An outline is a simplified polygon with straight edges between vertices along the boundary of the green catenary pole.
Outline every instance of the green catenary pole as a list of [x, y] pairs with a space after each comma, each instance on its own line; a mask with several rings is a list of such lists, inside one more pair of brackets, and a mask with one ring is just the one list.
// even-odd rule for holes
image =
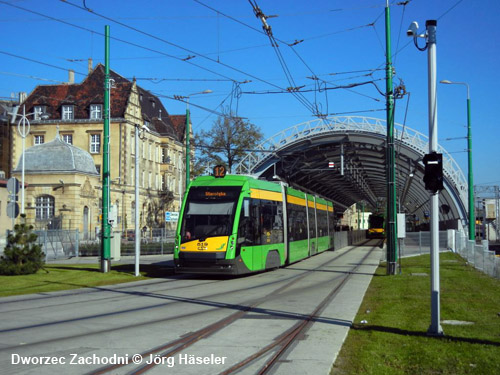
[[101, 272], [108, 272], [110, 269], [110, 239], [111, 231], [110, 224], [108, 220], [109, 204], [110, 193], [109, 188], [110, 166], [109, 153], [110, 97], [110, 70], [109, 66], [110, 46], [110, 38], [109, 25], [105, 25], [105, 68], [104, 91], [104, 127], [103, 131], [104, 135], [103, 144], [103, 161], [102, 192], [102, 237]]
[[469, 87], [467, 84], [467, 117], [468, 131], [467, 135], [468, 143], [468, 186], [469, 194], [468, 198], [469, 210], [469, 240], [475, 241], [475, 218], [474, 195], [473, 170], [472, 157], [472, 143], [471, 124], [470, 101]]
[[396, 193], [395, 170], [394, 124], [394, 98], [392, 77], [393, 71], [391, 57], [391, 39], [390, 16], [390, 8], [387, 0], [385, 11], [386, 41], [386, 98], [387, 120], [387, 154], [386, 158], [387, 168], [386, 176], [387, 180], [387, 275], [396, 275], [397, 260], [396, 219]]
[[185, 192], [187, 189], [188, 185], [190, 181], [190, 127], [189, 129], [190, 123], [190, 118], [189, 101], [189, 97], [188, 99], [186, 111], [186, 127], [185, 125], [186, 130], [185, 134], [186, 152], [186, 173]]

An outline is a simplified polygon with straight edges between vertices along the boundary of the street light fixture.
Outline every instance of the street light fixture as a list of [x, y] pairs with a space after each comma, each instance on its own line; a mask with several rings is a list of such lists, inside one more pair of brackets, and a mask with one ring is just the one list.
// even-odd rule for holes
[[468, 153], [468, 188], [469, 192], [468, 196], [469, 228], [469, 240], [475, 241], [475, 219], [474, 196], [473, 174], [472, 159], [472, 144], [471, 125], [470, 102], [470, 89], [468, 84], [464, 82], [455, 82], [447, 80], [441, 80], [440, 83], [445, 84], [452, 84], [465, 85], [467, 89], [467, 139], [468, 145], [467, 149]]
[[20, 120], [18, 121], [17, 128], [19, 134], [22, 139], [22, 164], [21, 193], [21, 214], [25, 214], [25, 138], [29, 135], [30, 131], [30, 123], [27, 116], [35, 115], [39, 115], [41, 120], [42, 119], [44, 120], [49, 118], [49, 115], [45, 113], [34, 112], [26, 114], [25, 111], [25, 105], [23, 105], [23, 114], [17, 114], [17, 116], [21, 116]]
[[208, 89], [203, 91], [194, 93], [184, 96], [174, 95], [174, 99], [178, 100], [185, 101], [186, 105], [186, 116], [185, 135], [186, 157], [185, 156], [186, 164], [186, 173], [185, 192], [187, 188], [190, 180], [190, 132], [189, 127], [190, 119], [189, 102], [189, 98], [192, 96], [202, 94], [208, 94], [213, 92], [212, 90]]

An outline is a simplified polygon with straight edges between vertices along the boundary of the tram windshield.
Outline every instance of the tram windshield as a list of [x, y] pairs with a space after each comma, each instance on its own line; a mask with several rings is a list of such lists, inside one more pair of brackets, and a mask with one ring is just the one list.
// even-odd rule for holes
[[229, 186], [221, 187], [211, 187], [192, 187], [189, 192], [184, 209], [183, 219], [181, 229], [181, 242], [186, 242], [196, 240], [203, 240], [209, 237], [226, 236], [230, 235], [233, 227], [235, 212], [241, 188]]
[[379, 215], [371, 214], [368, 219], [370, 228], [384, 228], [385, 224], [385, 219], [383, 216]]

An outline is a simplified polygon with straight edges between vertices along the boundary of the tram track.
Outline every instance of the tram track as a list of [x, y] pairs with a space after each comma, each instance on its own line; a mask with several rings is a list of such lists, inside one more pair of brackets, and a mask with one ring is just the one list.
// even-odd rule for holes
[[332, 302], [334, 298], [356, 271], [371, 254], [375, 250], [372, 248], [362, 259], [360, 264], [356, 265], [353, 270], [346, 274], [342, 281], [322, 300], [306, 318], [298, 322], [279, 336], [278, 336], [274, 342], [269, 344], [257, 352], [234, 365], [228, 369], [220, 373], [220, 375], [228, 375], [236, 373], [241, 370], [246, 366], [262, 357], [269, 352], [276, 348], [275, 353], [264, 364], [257, 373], [259, 375], [264, 375], [269, 373], [273, 368], [277, 366], [279, 362], [286, 352], [299, 336], [303, 335], [311, 323], [326, 306]]
[[[101, 330], [93, 332], [86, 332], [80, 335], [74, 335], [70, 337], [57, 337], [52, 339], [21, 344], [24, 348], [37, 345], [58, 342], [68, 339], [90, 337], [93, 335], [108, 334], [126, 329], [169, 322], [189, 316], [193, 317], [199, 315], [203, 315], [222, 308], [237, 308], [234, 304], [210, 301], [210, 299], [248, 291], [249, 287], [246, 287], [202, 296], [203, 297], [192, 298], [170, 295], [158, 294], [159, 291], [149, 292], [128, 291], [111, 289], [109, 291], [121, 293], [125, 295], [117, 298], [124, 298], [132, 296], [138, 296], [165, 299], [170, 301], [167, 302], [148, 306], [141, 308], [145, 310], [149, 309], [162, 308], [167, 306], [172, 307], [178, 304], [188, 303], [202, 305], [215, 306], [211, 309], [207, 309], [188, 314], [184, 313], [159, 320], [148, 321], [132, 326], [122, 326], [105, 330]], [[57, 321], [42, 323], [34, 325], [9, 328], [8, 330], [0, 330], [0, 333], [16, 332], [37, 327], [55, 326], [72, 322], [100, 318], [110, 315], [133, 313], [138, 309], [131, 309], [133, 310], [116, 311], [112, 313], [105, 313], [61, 321]], [[284, 279], [267, 282], [257, 285], [252, 286], [253, 290], [267, 287], [287, 281], [297, 276], [293, 276]], [[187, 288], [196, 287], [201, 285], [214, 284], [212, 283], [203, 283], [176, 288], [176, 290]], [[19, 346], [7, 346], [0, 349], [0, 352], [4, 350], [15, 348]], [[93, 299], [86, 302], [99, 302], [101, 299]], [[107, 291], [106, 287], [99, 287], [101, 291]], [[250, 303], [254, 300], [248, 300], [240, 303]], [[101, 298], [110, 303], [110, 298]]]
[[[289, 278], [287, 283], [261, 297], [239, 303], [240, 310], [233, 313], [217, 321], [169, 342], [144, 351], [140, 354], [143, 358], [153, 355], [160, 358], [166, 358], [171, 357], [185, 350], [201, 340], [221, 331], [228, 326], [241, 319], [251, 312], [256, 310], [259, 305], [286, 294], [286, 290], [300, 281], [312, 273], [335, 262], [340, 258], [345, 256], [351, 252], [352, 249], [341, 253], [328, 261], [312, 269], [295, 276]], [[332, 296], [342, 287], [340, 286], [332, 291], [309, 316], [304, 316], [300, 322], [280, 336], [282, 338], [278, 343], [297, 336], [304, 328], [302, 325], [307, 325], [314, 317], [332, 298]], [[117, 364], [99, 368], [99, 369], [89, 372], [88, 375], [95, 375], [108, 374], [130, 364]], [[158, 365], [156, 363], [145, 364], [138, 368], [132, 370], [127, 374], [143, 374], [151, 370]], [[257, 358], [266, 353], [278, 344], [274, 343], [265, 347], [268, 349], [256, 357]], [[343, 277], [337, 274], [335, 277], [325, 281], [325, 283]], [[343, 278], [342, 285], [347, 281], [346, 277]], [[246, 365], [246, 363], [238, 367], [239, 368]], [[370, 255], [368, 253], [363, 259]], [[280, 280], [277, 282], [282, 282], [285, 280]], [[284, 349], [289, 346], [287, 344]]]

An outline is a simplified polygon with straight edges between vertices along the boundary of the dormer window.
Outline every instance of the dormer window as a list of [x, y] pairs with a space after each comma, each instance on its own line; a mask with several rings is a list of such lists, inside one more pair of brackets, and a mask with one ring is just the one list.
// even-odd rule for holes
[[151, 101], [152, 103], [152, 107], [155, 108], [155, 101]]
[[33, 110], [34, 114], [34, 119], [37, 120], [41, 120], [42, 118], [42, 114], [46, 113], [46, 106], [34, 106]]
[[63, 105], [62, 108], [62, 119], [65, 120], [73, 120], [74, 118], [74, 106], [72, 105]]
[[102, 119], [102, 105], [100, 104], [91, 104], [90, 107], [90, 119], [94, 120], [98, 120]]

